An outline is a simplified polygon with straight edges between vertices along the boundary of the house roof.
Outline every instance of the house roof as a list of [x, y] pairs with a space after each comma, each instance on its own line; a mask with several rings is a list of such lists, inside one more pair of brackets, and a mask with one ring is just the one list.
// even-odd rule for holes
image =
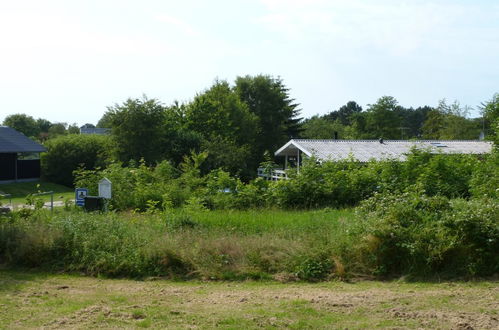
[[106, 135], [110, 133], [111, 129], [109, 128], [103, 128], [87, 127], [84, 126], [80, 127], [80, 134], [89, 134]]
[[34, 141], [30, 139], [21, 133], [9, 127], [4, 126], [0, 126], [0, 153], [6, 153], [29, 152], [42, 152], [46, 151], [46, 148]]
[[298, 149], [311, 158], [312, 155], [320, 160], [340, 160], [352, 157], [357, 160], [363, 162], [371, 160], [385, 160], [389, 159], [398, 160], [406, 160], [406, 155], [410, 153], [412, 148], [427, 150], [434, 153], [457, 154], [479, 154], [490, 153], [492, 150], [492, 143], [484, 141], [467, 141], [419, 140], [415, 141], [401, 140], [389, 140], [380, 142], [379, 140], [321, 140], [299, 139], [292, 139], [281, 148], [275, 152], [275, 156], [297, 156]]

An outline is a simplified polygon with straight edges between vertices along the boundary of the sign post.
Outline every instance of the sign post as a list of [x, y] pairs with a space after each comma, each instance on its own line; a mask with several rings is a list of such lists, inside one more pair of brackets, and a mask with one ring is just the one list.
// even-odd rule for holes
[[105, 203], [104, 205], [105, 211], [108, 211], [108, 202], [112, 197], [112, 184], [110, 180], [104, 177], [104, 178], [99, 181], [98, 186], [99, 197], [101, 197], [105, 199]]
[[76, 188], [75, 191], [75, 204], [82, 207], [84, 206], [84, 200], [87, 195], [88, 197], [88, 189], [86, 188]]
[[111, 195], [112, 184], [110, 180], [104, 177], [104, 178], [99, 181], [98, 185], [98, 189], [99, 197], [102, 197], [107, 199], [111, 199], [112, 193]]

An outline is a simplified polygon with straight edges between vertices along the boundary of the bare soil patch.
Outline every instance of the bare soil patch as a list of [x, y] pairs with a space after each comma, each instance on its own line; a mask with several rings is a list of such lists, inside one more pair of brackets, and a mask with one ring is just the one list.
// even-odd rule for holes
[[141, 327], [164, 328], [263, 328], [379, 328], [402, 329], [417, 328], [438, 329], [499, 329], [499, 286], [497, 282], [447, 283], [361, 282], [353, 284], [338, 282], [309, 284], [305, 283], [247, 282], [190, 282], [114, 280], [62, 275], [27, 275], [19, 272], [0, 271], [0, 328], [132, 328]]

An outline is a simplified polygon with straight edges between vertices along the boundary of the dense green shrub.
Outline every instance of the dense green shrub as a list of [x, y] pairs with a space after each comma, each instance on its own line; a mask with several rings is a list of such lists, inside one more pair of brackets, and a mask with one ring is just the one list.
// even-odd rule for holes
[[73, 175], [73, 171], [82, 166], [88, 169], [93, 169], [106, 166], [113, 156], [114, 150], [113, 142], [109, 136], [95, 135], [67, 135], [48, 140], [45, 144], [47, 152], [41, 154], [41, 164], [42, 176], [48, 181], [68, 186], [72, 186], [74, 181]]
[[401, 193], [407, 191], [416, 191], [427, 196], [444, 196], [448, 198], [462, 198], [487, 196], [497, 198], [498, 169], [497, 154], [487, 156], [431, 154], [427, 152], [414, 150], [404, 162], [391, 160], [360, 163], [353, 160], [320, 163], [313, 159], [306, 160], [299, 171], [288, 169], [289, 180], [267, 181], [260, 178], [245, 183], [221, 169], [202, 175], [200, 169], [208, 154], [190, 154], [178, 168], [165, 161], [153, 166], [146, 166], [143, 161], [136, 164], [132, 162], [127, 167], [116, 163], [101, 171], [78, 169], [75, 173], [75, 186], [89, 188], [92, 194], [96, 193], [98, 180], [105, 176], [113, 182], [113, 198], [110, 206], [116, 210], [132, 209], [144, 212], [154, 207], [158, 209], [178, 208], [196, 203], [207, 209], [241, 209], [271, 207], [290, 209], [309, 209], [327, 207], [347, 207], [354, 206], [377, 193]]
[[474, 198], [483, 198], [483, 197], [495, 199], [499, 199], [499, 149], [490, 155], [489, 155], [474, 169], [470, 183], [470, 189], [471, 193]]
[[455, 275], [489, 275], [499, 272], [499, 220], [499, 203], [495, 200], [486, 199], [469, 201], [461, 200], [451, 200], [441, 196], [428, 197], [417, 193], [405, 193], [400, 195], [386, 195], [380, 194], [362, 203], [358, 217], [364, 219], [364, 225], [360, 230], [362, 238], [361, 249], [369, 268], [379, 275], [400, 275], [404, 274], [429, 275], [440, 273]]
[[499, 202], [492, 200], [451, 200], [441, 196], [420, 196], [415, 192], [395, 195], [378, 194], [363, 203], [354, 218], [351, 211], [270, 211], [266, 210], [244, 211], [207, 211], [199, 207], [198, 202], [186, 206], [183, 210], [153, 211], [147, 210], [145, 214], [127, 213], [90, 214], [79, 211], [55, 211], [37, 210], [28, 214], [17, 212], [0, 218], [0, 259], [3, 264], [82, 272], [93, 275], [141, 277], [150, 276], [233, 280], [237, 279], [278, 277], [311, 281], [358, 276], [390, 277], [407, 275], [425, 277], [487, 276], [499, 273], [499, 223]]

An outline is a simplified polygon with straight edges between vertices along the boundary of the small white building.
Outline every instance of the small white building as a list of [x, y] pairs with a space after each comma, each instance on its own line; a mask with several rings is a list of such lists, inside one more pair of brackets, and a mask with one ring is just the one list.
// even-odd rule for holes
[[259, 170], [259, 176], [270, 177], [277, 179], [283, 177], [282, 172], [290, 167], [295, 167], [299, 169], [304, 157], [314, 157], [319, 161], [338, 161], [352, 158], [360, 162], [366, 162], [372, 160], [393, 160], [404, 161], [413, 148], [429, 151], [433, 153], [456, 154], [482, 154], [491, 153], [493, 146], [492, 142], [471, 140], [464, 141], [456, 140], [355, 140], [324, 140], [302, 139], [292, 139], [274, 153], [276, 157], [284, 157], [284, 169], [278, 171], [280, 175], [263, 175], [263, 171]]

